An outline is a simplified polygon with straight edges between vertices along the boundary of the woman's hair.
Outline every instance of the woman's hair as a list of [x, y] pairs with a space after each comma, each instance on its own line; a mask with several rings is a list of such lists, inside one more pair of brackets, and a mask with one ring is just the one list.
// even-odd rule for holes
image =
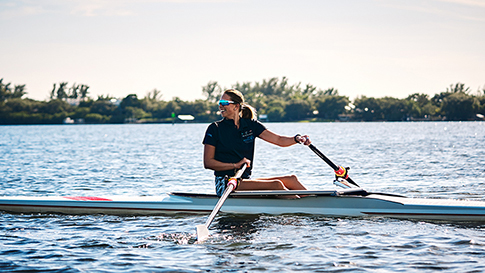
[[243, 94], [239, 91], [235, 89], [228, 89], [224, 91], [224, 94], [227, 94], [231, 99], [233, 101], [238, 104], [240, 104], [240, 115], [242, 118], [251, 119], [256, 119], [257, 117], [255, 108], [246, 103], [245, 103]]

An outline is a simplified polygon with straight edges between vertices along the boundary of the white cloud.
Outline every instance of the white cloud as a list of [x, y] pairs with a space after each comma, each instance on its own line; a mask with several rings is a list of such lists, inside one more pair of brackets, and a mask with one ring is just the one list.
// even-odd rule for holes
[[437, 0], [437, 1], [453, 3], [458, 4], [464, 5], [472, 7], [485, 8], [485, 1], [481, 0]]
[[40, 0], [36, 1], [30, 0], [8, 0], [0, 3], [0, 15], [5, 19], [28, 16], [50, 12], [61, 12], [81, 16], [91, 17], [96, 16], [131, 16], [136, 14], [133, 10], [137, 7], [147, 4], [160, 3], [177, 3], [181, 4], [192, 3], [217, 3], [238, 2], [234, 0], [139, 0], [77, 0], [66, 1], [58, 0]]
[[92, 17], [93, 16], [128, 16], [136, 14], [131, 10], [129, 6], [134, 1], [122, 1], [100, 0], [82, 0], [80, 1], [76, 1], [73, 7], [71, 8], [70, 13], [76, 15]]
[[0, 2], [0, 18], [6, 20], [14, 18], [29, 16], [40, 14], [45, 12], [45, 9], [40, 5], [35, 2], [27, 1], [7, 1], [3, 2]]
[[[485, 6], [485, 1], [465, 0], [434, 0], [430, 2], [428, 1], [401, 1], [397, 0], [387, 1], [383, 1], [379, 0], [379, 3], [384, 6], [407, 11], [431, 14], [437, 15], [450, 18], [457, 18], [463, 20], [479, 22], [485, 22], [485, 18], [483, 14]], [[448, 5], [455, 5], [454, 9]]]

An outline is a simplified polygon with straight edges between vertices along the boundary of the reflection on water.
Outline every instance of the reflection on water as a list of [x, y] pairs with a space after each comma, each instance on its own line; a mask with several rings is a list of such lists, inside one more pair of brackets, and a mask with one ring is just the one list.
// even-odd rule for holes
[[225, 239], [236, 238], [239, 240], [248, 241], [252, 239], [252, 235], [258, 231], [258, 223], [261, 216], [255, 215], [223, 215], [218, 218], [217, 224], [216, 222], [211, 228], [217, 230], [217, 233], [221, 234]]
[[[205, 222], [209, 215], [144, 216], [128, 217], [97, 215], [57, 215], [0, 213], [0, 271], [57, 272], [155, 272], [298, 271], [373, 272], [418, 271], [485, 272], [485, 225], [411, 221], [382, 218], [335, 218], [305, 215], [218, 215], [210, 227], [211, 237], [203, 244], [196, 244], [195, 226]], [[158, 196], [171, 191], [213, 193], [213, 173], [202, 166], [202, 137], [207, 124], [154, 125], [8, 126], [0, 126], [0, 195], [46, 196], [50, 195], [99, 196], [123, 195], [134, 196]], [[358, 184], [371, 191], [430, 198], [453, 198], [485, 200], [485, 166], [482, 159], [485, 152], [485, 122], [438, 123], [322, 123], [266, 124], [269, 129], [285, 135], [309, 134], [315, 146], [337, 164], [351, 167], [350, 175]], [[254, 176], [270, 176], [293, 173], [312, 190], [332, 189], [333, 171], [309, 149], [300, 145], [282, 149], [258, 140]]]

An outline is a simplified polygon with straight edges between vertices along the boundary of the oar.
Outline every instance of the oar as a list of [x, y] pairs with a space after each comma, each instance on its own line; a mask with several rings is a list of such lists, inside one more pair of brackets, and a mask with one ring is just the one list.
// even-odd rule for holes
[[350, 183], [360, 188], [360, 186], [351, 179], [348, 175], [347, 169], [343, 167], [339, 166], [336, 165], [321, 152], [312, 144], [311, 145], [310, 143], [309, 148], [314, 152], [330, 166], [334, 170], [337, 177], [340, 177], [344, 179]]
[[209, 234], [209, 227], [216, 215], [219, 211], [227, 198], [237, 185], [237, 179], [241, 178], [241, 177], [246, 169], [246, 164], [244, 164], [241, 169], [238, 170], [234, 177], [230, 178], [226, 189], [221, 197], [204, 225], [196, 225], [197, 238], [198, 242], [202, 242], [208, 238]]

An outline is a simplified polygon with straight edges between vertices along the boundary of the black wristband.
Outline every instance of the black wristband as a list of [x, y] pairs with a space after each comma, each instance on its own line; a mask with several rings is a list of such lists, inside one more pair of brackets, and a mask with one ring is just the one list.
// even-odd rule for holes
[[302, 136], [300, 134], [296, 134], [294, 137], [294, 141], [297, 143], [301, 143], [297, 140], [297, 137]]

